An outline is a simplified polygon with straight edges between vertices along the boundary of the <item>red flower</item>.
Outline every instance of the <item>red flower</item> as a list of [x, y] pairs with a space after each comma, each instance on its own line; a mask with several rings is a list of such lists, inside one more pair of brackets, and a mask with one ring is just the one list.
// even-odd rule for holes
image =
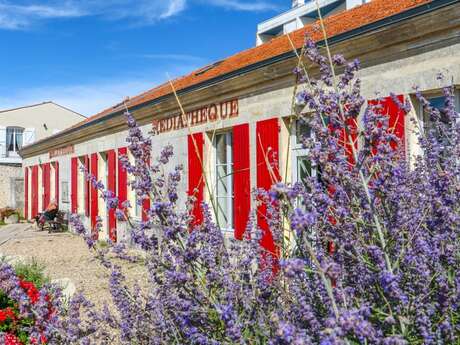
[[47, 342], [47, 340], [44, 334], [42, 333], [40, 336], [40, 343], [36, 338], [32, 337], [30, 339], [30, 343], [34, 345], [39, 345], [37, 344], [45, 345]]
[[5, 336], [5, 345], [24, 345], [21, 342], [15, 335], [7, 333]]
[[0, 310], [0, 323], [2, 323], [4, 322], [8, 319], [13, 320], [15, 320], [16, 317], [14, 311], [9, 307], [3, 310]]
[[21, 280], [20, 283], [20, 287], [24, 289], [32, 303], [33, 304], [35, 304], [39, 299], [40, 295], [39, 291], [32, 282], [29, 282]]

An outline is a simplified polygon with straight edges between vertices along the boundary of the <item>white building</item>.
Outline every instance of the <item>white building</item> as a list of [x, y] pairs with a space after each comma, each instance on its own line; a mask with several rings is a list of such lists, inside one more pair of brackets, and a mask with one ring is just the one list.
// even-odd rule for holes
[[326, 17], [371, 1], [369, 0], [292, 0], [292, 8], [289, 10], [259, 24], [257, 31], [257, 45], [260, 45], [274, 38], [294, 31], [303, 27], [308, 24], [313, 23], [317, 20], [319, 15], [318, 10], [318, 5], [321, 10], [322, 17]]
[[0, 208], [9, 207], [22, 209], [24, 205], [22, 157], [20, 157], [19, 153], [23, 146], [32, 144], [37, 140], [43, 139], [57, 133], [61, 130], [69, 127], [84, 119], [84, 116], [52, 102], [46, 102], [17, 108], [0, 111]]

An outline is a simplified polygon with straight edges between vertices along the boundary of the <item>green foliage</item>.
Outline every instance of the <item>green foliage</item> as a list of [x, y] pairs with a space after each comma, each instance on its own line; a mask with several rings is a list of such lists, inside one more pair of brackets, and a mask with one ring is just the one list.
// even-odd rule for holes
[[14, 269], [17, 275], [22, 279], [26, 281], [33, 282], [35, 286], [39, 289], [44, 285], [50, 282], [50, 278], [44, 273], [45, 267], [43, 264], [39, 263], [36, 259], [32, 259], [30, 262], [22, 263], [18, 263], [14, 265]]

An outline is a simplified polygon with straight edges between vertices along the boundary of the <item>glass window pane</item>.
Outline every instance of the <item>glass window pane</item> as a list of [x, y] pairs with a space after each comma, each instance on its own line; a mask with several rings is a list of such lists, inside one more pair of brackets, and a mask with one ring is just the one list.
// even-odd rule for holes
[[226, 135], [224, 134], [220, 134], [216, 136], [216, 163], [219, 164], [226, 164], [227, 162], [227, 150]]
[[297, 144], [301, 144], [304, 138], [310, 138], [311, 136], [311, 127], [303, 120], [299, 120], [297, 121], [296, 130]]
[[298, 157], [297, 161], [298, 177], [298, 182], [301, 182], [305, 184], [307, 180], [311, 175], [312, 171], [311, 162], [306, 158], [308, 157]]
[[225, 198], [217, 198], [217, 203], [218, 223], [221, 228], [225, 228], [225, 229], [229, 227], [228, 206], [228, 198], [224, 197]]
[[228, 196], [228, 187], [227, 168], [226, 164], [221, 166], [217, 166], [216, 168], [217, 176], [217, 196], [225, 197]]
[[429, 101], [432, 107], [437, 109], [441, 111], [444, 109], [445, 105], [445, 98], [443, 97], [433, 97], [435, 98], [430, 98]]
[[11, 128], [7, 128], [7, 150], [10, 151], [14, 151], [14, 130]]
[[23, 142], [23, 135], [22, 130], [16, 130], [16, 151], [18, 151], [22, 148]]

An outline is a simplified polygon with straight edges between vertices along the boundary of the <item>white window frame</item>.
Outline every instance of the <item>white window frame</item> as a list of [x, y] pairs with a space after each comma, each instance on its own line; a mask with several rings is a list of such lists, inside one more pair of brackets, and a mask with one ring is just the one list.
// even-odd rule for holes
[[[24, 144], [24, 132], [25, 132], [24, 128], [16, 126], [10, 126], [6, 128], [6, 152], [8, 157], [19, 157], [19, 152], [14, 149], [18, 146], [19, 150], [21, 149]], [[9, 151], [9, 139], [9, 135], [8, 135], [11, 130], [13, 131], [13, 151]], [[20, 147], [19, 146], [19, 145], [16, 145], [17, 141], [17, 134], [20, 132], [22, 136], [22, 143]]]
[[[234, 232], [234, 193], [233, 182], [234, 184], [233, 168], [234, 164], [233, 159], [233, 132], [230, 130], [216, 133], [214, 136], [212, 144], [213, 148], [213, 160], [212, 175], [215, 185], [213, 198], [217, 209], [216, 212], [216, 222], [218, 222], [219, 212], [219, 199], [227, 199], [227, 214], [228, 220], [227, 224], [218, 224], [223, 232]], [[227, 179], [227, 195], [222, 196], [218, 194], [218, 173], [217, 168], [221, 166], [226, 166], [227, 169], [225, 178]], [[226, 154], [227, 160], [225, 164], [218, 164], [217, 153], [217, 138], [223, 135], [226, 135]]]
[[[309, 153], [309, 149], [304, 148], [302, 143], [298, 141], [298, 128], [300, 125], [300, 121], [305, 121], [304, 119], [300, 120], [301, 119], [296, 119], [293, 127], [292, 125], [290, 138], [291, 142], [291, 146], [292, 178], [293, 183], [302, 182], [300, 181], [299, 170], [298, 162], [300, 158], [307, 156]], [[317, 169], [311, 163], [311, 177], [317, 177]], [[315, 138], [314, 132], [312, 129], [310, 132], [310, 138], [314, 140]]]
[[[422, 104], [419, 102], [418, 110], [418, 114], [417, 115], [421, 130], [425, 133], [427, 120], [430, 121], [427, 118], [428, 114], [425, 111]], [[428, 94], [423, 95], [429, 103], [431, 99], [438, 98], [445, 98], [443, 93], [442, 90], [438, 90], [435, 92], [431, 92]], [[456, 111], [459, 112], [460, 110], [460, 89], [456, 88], [454, 92]], [[456, 120], [460, 122], [460, 119]]]

